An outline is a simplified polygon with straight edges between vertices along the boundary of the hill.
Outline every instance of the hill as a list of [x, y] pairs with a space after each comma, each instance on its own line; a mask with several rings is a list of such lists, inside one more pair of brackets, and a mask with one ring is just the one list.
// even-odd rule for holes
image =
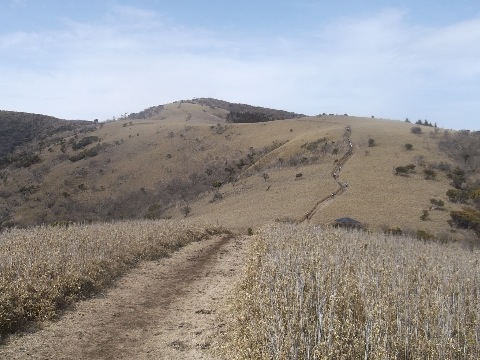
[[90, 123], [85, 121], [70, 121], [58, 119], [54, 117], [44, 115], [0, 110], [0, 158], [11, 152], [18, 146], [27, 145], [35, 139], [43, 139], [54, 134], [73, 130], [81, 126]]
[[[309, 117], [287, 112], [235, 104], [213, 99], [194, 99], [154, 107], [105, 123], [84, 122], [66, 130], [58, 124], [72, 124], [50, 119], [38, 132], [43, 136], [20, 142], [12, 154], [21, 159], [27, 154], [35, 154], [33, 161], [3, 162], [1, 169], [0, 195], [2, 199], [0, 222], [3, 226], [28, 226], [37, 224], [72, 221], [76, 222], [139, 218], [185, 218], [215, 221], [226, 227], [240, 229], [255, 228], [271, 220], [308, 222], [312, 224], [330, 224], [338, 218], [349, 217], [359, 221], [367, 228], [395, 232], [406, 232], [426, 237], [434, 236], [446, 240], [470, 235], [459, 230], [451, 233], [451, 211], [462, 212], [465, 205], [478, 206], [478, 167], [480, 158], [477, 133], [448, 131], [433, 127], [382, 119], [329, 115]], [[464, 224], [465, 216], [456, 225], [472, 228], [472, 223]], [[246, 114], [236, 118], [247, 122], [236, 122], [233, 114]]]

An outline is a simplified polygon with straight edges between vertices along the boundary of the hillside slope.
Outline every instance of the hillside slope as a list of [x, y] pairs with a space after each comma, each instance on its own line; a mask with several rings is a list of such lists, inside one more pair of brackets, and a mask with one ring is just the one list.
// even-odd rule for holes
[[[42, 145], [36, 148], [39, 160], [25, 167], [5, 166], [1, 169], [0, 198], [0, 221], [4, 226], [15, 225], [23, 226], [64, 221], [92, 221], [127, 218], [193, 218], [213, 220], [225, 226], [241, 229], [254, 228], [272, 220], [307, 221], [313, 224], [327, 224], [341, 217], [354, 218], [371, 228], [412, 230], [422, 230], [437, 236], [450, 237], [449, 210], [460, 210], [463, 204], [451, 203], [445, 192], [451, 188], [452, 169], [461, 164], [473, 181], [477, 177], [476, 154], [462, 164], [462, 157], [449, 157], [439, 146], [452, 132], [444, 132], [432, 127], [422, 126], [419, 134], [411, 132], [413, 125], [405, 122], [347, 116], [300, 117], [292, 113], [293, 119], [248, 123], [231, 123], [227, 121], [230, 113], [219, 101], [201, 99], [196, 101], [183, 101], [152, 108], [114, 122], [85, 125], [88, 131], [78, 129], [71, 132], [46, 136]], [[415, 171], [402, 176], [394, 169], [409, 164], [415, 165]], [[431, 199], [444, 202], [446, 206], [432, 210]], [[435, 171], [435, 179], [425, 180], [425, 169]], [[426, 209], [429, 218], [420, 220]], [[347, 161], [338, 169], [341, 159]], [[408, 151], [404, 144], [412, 144]]]

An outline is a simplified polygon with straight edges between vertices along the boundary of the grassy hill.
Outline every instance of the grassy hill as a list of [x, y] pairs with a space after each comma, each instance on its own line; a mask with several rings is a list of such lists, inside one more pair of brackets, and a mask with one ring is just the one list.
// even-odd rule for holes
[[[446, 131], [432, 127], [381, 119], [328, 115], [309, 117], [287, 112], [229, 103], [213, 99], [195, 99], [153, 107], [108, 123], [79, 122], [73, 123], [51, 118], [30, 120], [41, 128], [22, 139], [6, 156], [16, 161], [3, 161], [0, 171], [0, 226], [22, 226], [67, 221], [97, 221], [115, 219], [161, 218], [211, 220], [230, 228], [240, 229], [255, 228], [272, 220], [308, 222], [312, 224], [328, 224], [341, 217], [350, 217], [363, 223], [367, 228], [425, 234], [444, 239], [463, 236], [462, 232], [451, 233], [450, 211], [461, 211], [464, 205], [477, 203], [479, 152], [477, 133]], [[4, 133], [27, 127], [12, 114]], [[464, 192], [465, 198], [451, 200], [446, 192], [452, 189]], [[248, 114], [247, 123], [231, 122], [232, 114]], [[414, 166], [413, 171], [398, 172], [398, 167]], [[459, 178], [454, 172], [457, 167], [464, 174]], [[432, 201], [445, 204], [441, 206], [433, 205]], [[411, 131], [416, 126], [420, 131]]]

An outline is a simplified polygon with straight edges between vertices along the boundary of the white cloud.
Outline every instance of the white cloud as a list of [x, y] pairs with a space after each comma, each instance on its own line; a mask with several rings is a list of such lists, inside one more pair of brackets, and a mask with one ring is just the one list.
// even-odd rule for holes
[[324, 112], [348, 113], [352, 115], [372, 115], [396, 118], [425, 118], [443, 125], [478, 129], [477, 123], [446, 123], [454, 117], [468, 119], [480, 110], [480, 105], [474, 101], [480, 89], [479, 81], [480, 71], [479, 59], [480, 18], [440, 28], [429, 28], [409, 24], [406, 11], [388, 10], [368, 17], [339, 19], [320, 29], [314, 35], [308, 34], [255, 39], [235, 37], [202, 28], [187, 28], [172, 24], [159, 14], [131, 7], [116, 7], [99, 23], [82, 23], [65, 20], [65, 29], [56, 32], [0, 34], [0, 54], [5, 60], [1, 68], [0, 108], [44, 113], [69, 118], [105, 118], [174, 100], [207, 96], [313, 114]]

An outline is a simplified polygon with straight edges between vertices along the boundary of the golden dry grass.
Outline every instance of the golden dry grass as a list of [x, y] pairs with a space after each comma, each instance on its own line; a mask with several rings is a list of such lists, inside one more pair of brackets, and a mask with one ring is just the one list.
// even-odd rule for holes
[[260, 229], [255, 235], [244, 278], [232, 298], [229, 332], [219, 348], [224, 358], [247, 359], [476, 359], [480, 357], [480, 281], [479, 250], [470, 251], [454, 245], [440, 245], [436, 243], [424, 243], [414, 239], [338, 229], [274, 224]]
[[[192, 210], [189, 217], [204, 220], [211, 219], [231, 228], [243, 229], [254, 228], [278, 218], [302, 219], [319, 200], [329, 195], [338, 187], [331, 175], [334, 159], [343, 156], [348, 149], [344, 136], [345, 127], [350, 125], [352, 130], [350, 136], [354, 145], [354, 154], [343, 167], [339, 179], [349, 183], [349, 190], [334, 200], [321, 205], [309, 221], [314, 224], [327, 224], [338, 218], [348, 216], [356, 219], [373, 229], [388, 227], [415, 231], [419, 229], [441, 237], [462, 237], [450, 233], [449, 210], [460, 210], [459, 206], [448, 202], [446, 192], [450, 187], [450, 181], [441, 171], [435, 181], [424, 180], [421, 166], [417, 165], [417, 173], [408, 177], [394, 176], [393, 169], [397, 166], [413, 163], [418, 164], [420, 156], [427, 163], [451, 160], [436, 147], [443, 131], [435, 135], [433, 128], [422, 127], [422, 135], [411, 134], [412, 124], [399, 121], [342, 116], [322, 116], [249, 124], [225, 124], [225, 110], [187, 103], [166, 104], [163, 112], [154, 118], [142, 120], [123, 120], [107, 123], [89, 135], [95, 135], [112, 146], [98, 156], [73, 163], [59, 160], [61, 156], [69, 156], [75, 153], [69, 146], [63, 155], [59, 144], [51, 146], [52, 151], [43, 150], [40, 155], [44, 162], [27, 169], [11, 169], [7, 186], [0, 182], [0, 190], [10, 194], [18, 193], [20, 187], [39, 185], [38, 189], [22, 198], [15, 194], [9, 200], [16, 207], [11, 222], [24, 226], [62, 220], [105, 219], [108, 207], [116, 202], [128, 211], [128, 196], [146, 190], [143, 207], [132, 210], [130, 216], [144, 217], [149, 206], [154, 205], [150, 195], [163, 191], [160, 185], [189, 178], [192, 174], [205, 174], [206, 168], [213, 164], [220, 170], [246, 157], [250, 148], [267, 149], [275, 142], [283, 145], [267, 153], [249, 168], [235, 174], [239, 181], [224, 184], [219, 190], [223, 197], [222, 201], [212, 202], [213, 192], [207, 192], [195, 198], [159, 204], [171, 209], [161, 216], [177, 219], [185, 217], [180, 210], [187, 201]], [[323, 138], [342, 144], [338, 156], [322, 153], [317, 162], [292, 166], [279, 166], [279, 160], [303, 156], [306, 152], [302, 145]], [[447, 205], [444, 211], [430, 211], [430, 221], [420, 221], [421, 212], [428, 209], [432, 198], [443, 200]], [[35, 180], [31, 174], [43, 167], [49, 168], [41, 182]], [[304, 173], [303, 181], [294, 181], [296, 173]], [[375, 139], [376, 146], [368, 147], [368, 138]], [[413, 151], [406, 151], [404, 143], [412, 143]], [[265, 171], [270, 178], [265, 182], [261, 177]], [[216, 132], [217, 123], [221, 125], [222, 132]], [[98, 218], [92, 208], [100, 209]], [[84, 213], [76, 216], [84, 208]]]
[[167, 256], [173, 251], [193, 241], [197, 241], [216, 233], [223, 232], [221, 228], [199, 223], [183, 221], [127, 221], [123, 222], [86, 225], [73, 225], [66, 227], [36, 227], [23, 230], [17, 228], [0, 233], [0, 335], [14, 331], [25, 326], [28, 322], [50, 319], [56, 315], [60, 309], [107, 286], [116, 278], [141, 260], [151, 260]]

